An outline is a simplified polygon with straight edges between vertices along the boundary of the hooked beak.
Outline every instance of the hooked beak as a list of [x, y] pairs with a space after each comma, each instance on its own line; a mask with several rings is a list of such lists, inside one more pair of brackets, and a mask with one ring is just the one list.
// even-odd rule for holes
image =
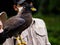
[[30, 9], [33, 11], [37, 11], [37, 9], [33, 7]]
[[30, 8], [32, 12], [33, 11], [37, 11], [36, 7], [35, 9], [32, 2], [29, 4], [33, 7]]

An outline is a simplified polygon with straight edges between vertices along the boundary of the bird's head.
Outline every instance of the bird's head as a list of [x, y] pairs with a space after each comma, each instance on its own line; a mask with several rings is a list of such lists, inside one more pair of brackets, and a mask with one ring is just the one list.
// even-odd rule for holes
[[32, 1], [26, 0], [14, 0], [14, 6], [13, 6], [15, 11], [21, 12], [26, 11], [36, 11], [38, 9], [34, 8], [33, 3]]

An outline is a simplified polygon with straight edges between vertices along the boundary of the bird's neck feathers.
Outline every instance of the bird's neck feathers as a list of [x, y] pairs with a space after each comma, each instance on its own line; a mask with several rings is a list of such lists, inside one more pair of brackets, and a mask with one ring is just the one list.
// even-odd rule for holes
[[17, 9], [19, 9], [19, 10], [17, 14], [18, 15], [26, 14], [27, 13], [31, 13], [30, 9], [29, 8], [25, 8], [21, 7]]
[[31, 13], [31, 11], [27, 10], [22, 11], [24, 12], [19, 12], [18, 11], [17, 16], [25, 15], [23, 14]]
[[31, 11], [27, 10], [25, 11], [23, 11], [22, 14], [27, 13], [31, 13]]

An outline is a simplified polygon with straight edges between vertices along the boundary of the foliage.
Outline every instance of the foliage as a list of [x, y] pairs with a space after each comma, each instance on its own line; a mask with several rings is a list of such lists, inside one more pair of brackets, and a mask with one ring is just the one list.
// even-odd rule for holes
[[42, 14], [50, 14], [48, 13], [60, 14], [59, 11], [60, 13], [60, 1], [58, 0], [34, 0], [35, 4], [35, 5]]

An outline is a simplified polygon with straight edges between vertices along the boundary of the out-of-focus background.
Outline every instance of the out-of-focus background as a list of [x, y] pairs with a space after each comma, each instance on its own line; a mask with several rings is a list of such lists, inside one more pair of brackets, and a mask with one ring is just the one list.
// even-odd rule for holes
[[[60, 0], [35, 0], [33, 1], [34, 5], [38, 10], [37, 12], [33, 12], [33, 17], [43, 19], [45, 21], [48, 33], [49, 39], [49, 40], [51, 43], [51, 45], [60, 45]], [[12, 6], [13, 2], [12, 4], [11, 0], [6, 0], [8, 1], [4, 0], [6, 1], [2, 0], [0, 2], [1, 5], [0, 6], [3, 6], [1, 7], [0, 7], [0, 11], [5, 10], [6, 10], [6, 11], [8, 15], [8, 17], [14, 16], [13, 15], [14, 11], [12, 10]], [[7, 2], [9, 3], [6, 3]], [[2, 8], [3, 7], [5, 8]], [[9, 13], [8, 14], [8, 12], [9, 12]]]
[[[51, 45], [60, 45], [60, 0], [35, 0], [36, 4], [35, 2], [36, 6], [37, 4], [36, 8], [38, 5], [38, 12], [32, 16], [35, 17], [40, 18], [44, 20], [46, 24], [49, 38], [49, 40], [51, 43]], [[38, 4], [38, 3], [39, 3], [40, 4]]]

